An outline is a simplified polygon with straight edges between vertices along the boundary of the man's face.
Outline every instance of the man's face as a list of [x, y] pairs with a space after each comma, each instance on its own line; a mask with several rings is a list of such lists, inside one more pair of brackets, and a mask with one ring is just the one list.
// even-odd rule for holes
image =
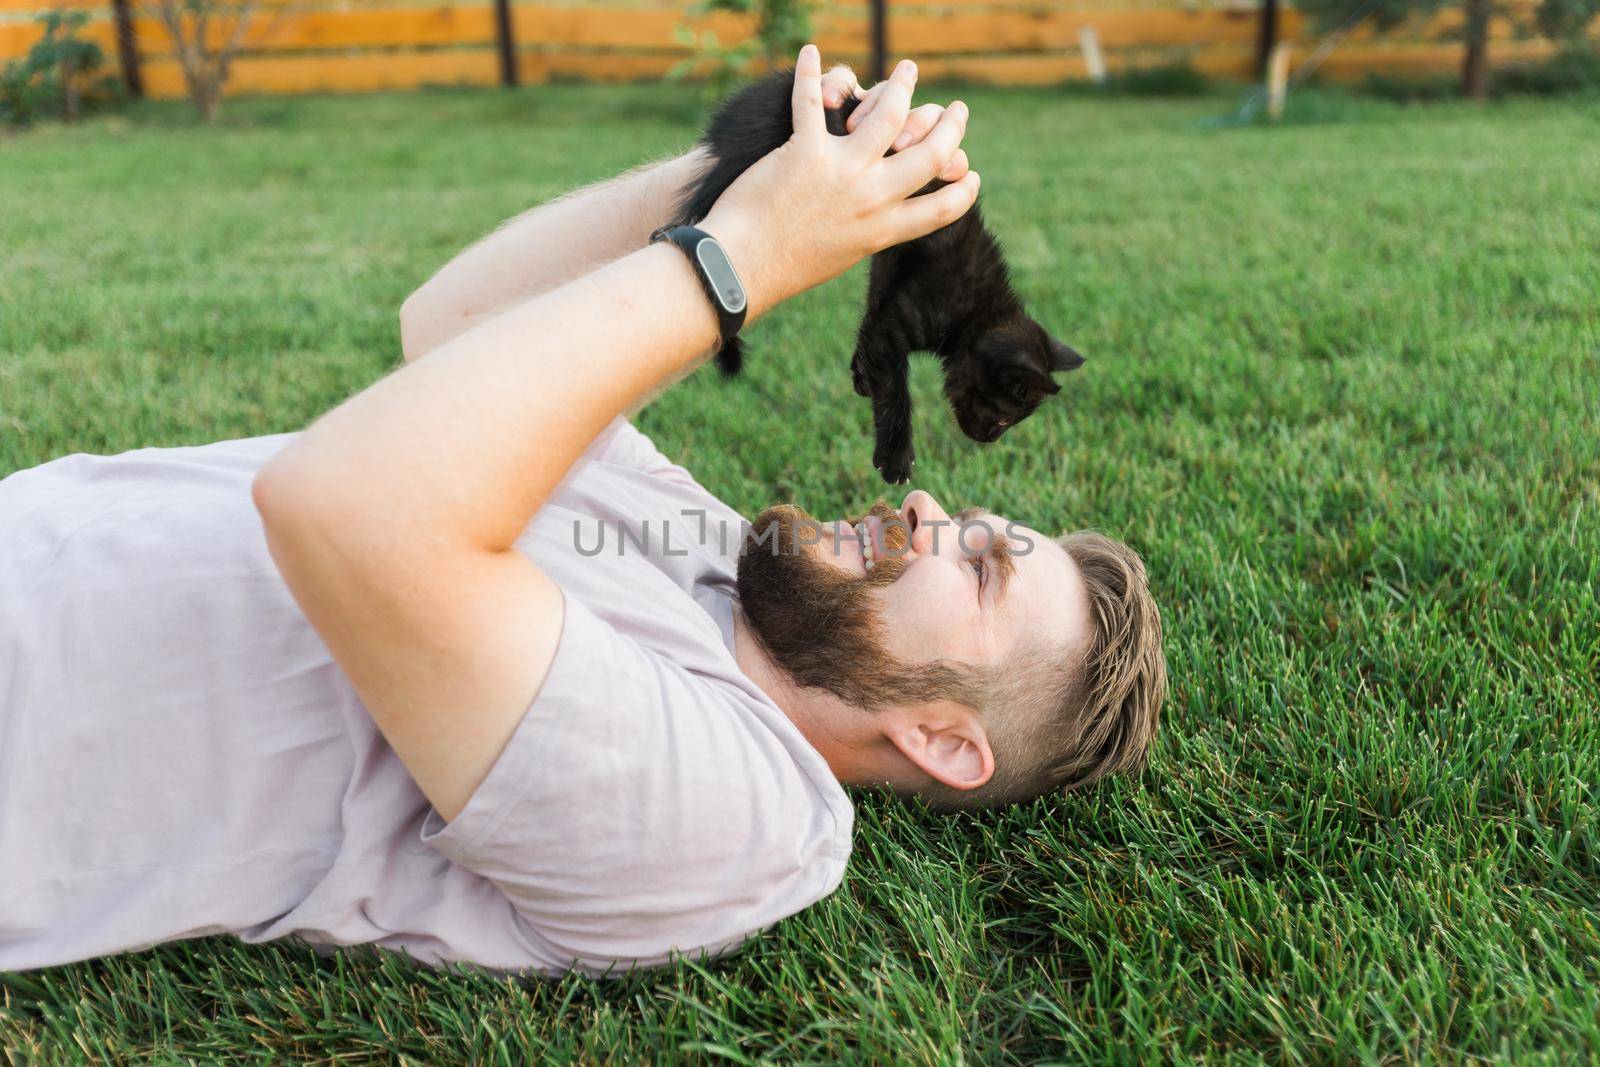
[[739, 585], [743, 610], [772, 657], [802, 685], [822, 686], [848, 701], [875, 709], [932, 698], [920, 688], [918, 665], [1000, 666], [1008, 653], [1030, 642], [1049, 648], [1084, 648], [1089, 628], [1087, 596], [1077, 566], [1058, 544], [1032, 529], [975, 508], [950, 516], [930, 494], [919, 490], [907, 495], [898, 511], [880, 501], [865, 517], [822, 524], [794, 507], [769, 508], [754, 521], [753, 533], [770, 535], [768, 542], [747, 543], [739, 561]]

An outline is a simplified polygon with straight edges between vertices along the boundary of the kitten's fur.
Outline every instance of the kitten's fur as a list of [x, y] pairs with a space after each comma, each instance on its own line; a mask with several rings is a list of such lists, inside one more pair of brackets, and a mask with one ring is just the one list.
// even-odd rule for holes
[[[1043, 398], [1060, 390], [1050, 374], [1080, 367], [1083, 357], [1051, 336], [1025, 312], [1010, 282], [1004, 258], [975, 204], [959, 221], [923, 237], [878, 253], [872, 260], [869, 289], [851, 367], [856, 393], [872, 399], [876, 434], [873, 462], [890, 484], [907, 481], [914, 458], [907, 359], [912, 351], [927, 350], [941, 358], [946, 394], [962, 430], [975, 441], [991, 442], [1034, 411]], [[716, 161], [699, 181], [686, 189], [677, 222], [693, 224], [704, 218], [722, 193], [746, 168], [787, 141], [792, 131], [792, 71], [780, 71], [727, 99], [709, 124], [703, 140]], [[736, 337], [716, 355], [719, 366], [728, 376], [740, 372], [743, 346]], [[846, 118], [859, 102], [853, 99], [825, 115], [830, 134], [844, 136]], [[945, 184], [935, 180], [917, 194], [927, 193]]]

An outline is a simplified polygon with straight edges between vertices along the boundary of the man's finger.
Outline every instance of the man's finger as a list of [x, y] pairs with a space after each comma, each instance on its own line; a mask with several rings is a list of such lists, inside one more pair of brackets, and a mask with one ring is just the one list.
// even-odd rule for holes
[[908, 196], [945, 171], [959, 149], [967, 128], [968, 110], [964, 102], [956, 101], [946, 108], [933, 129], [919, 142], [884, 163], [893, 177], [898, 195]]
[[910, 102], [917, 78], [916, 64], [909, 60], [902, 60], [887, 83], [876, 107], [848, 138], [854, 145], [876, 157], [885, 154], [903, 126], [910, 108]]
[[940, 105], [931, 103], [919, 106], [910, 111], [900, 133], [896, 137], [891, 146], [892, 150], [900, 152], [921, 141], [935, 126], [944, 112], [944, 108]]
[[855, 131], [860, 124], [873, 110], [889, 85], [889, 81], [882, 81], [867, 90], [861, 104], [855, 108], [847, 119], [846, 126], [847, 134]]
[[838, 64], [827, 71], [822, 80], [823, 92], [823, 104], [825, 108], [834, 109], [841, 107], [848, 98], [861, 96], [863, 91], [854, 72], [848, 65]]
[[895, 208], [893, 217], [894, 243], [910, 241], [953, 223], [968, 211], [976, 200], [980, 183], [979, 172], [969, 170], [960, 180], [922, 196], [910, 197]]
[[814, 44], [806, 44], [800, 51], [797, 59], [792, 97], [792, 106], [794, 131], [797, 136], [812, 138], [826, 136], [822, 97], [820, 52]]
[[963, 149], [958, 149], [943, 172], [938, 175], [939, 180], [947, 182], [957, 182], [969, 171], [969, 161], [967, 155]]

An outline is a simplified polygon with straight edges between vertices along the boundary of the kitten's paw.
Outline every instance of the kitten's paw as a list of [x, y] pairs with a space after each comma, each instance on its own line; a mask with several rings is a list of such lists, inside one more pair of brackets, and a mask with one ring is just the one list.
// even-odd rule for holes
[[853, 387], [856, 394], [864, 398], [872, 395], [870, 385], [866, 374], [861, 365], [859, 358], [853, 358], [851, 368]]
[[909, 446], [902, 449], [876, 450], [873, 461], [875, 466], [880, 472], [885, 481], [890, 484], [904, 484], [909, 481], [911, 470], [914, 464], [914, 452]]

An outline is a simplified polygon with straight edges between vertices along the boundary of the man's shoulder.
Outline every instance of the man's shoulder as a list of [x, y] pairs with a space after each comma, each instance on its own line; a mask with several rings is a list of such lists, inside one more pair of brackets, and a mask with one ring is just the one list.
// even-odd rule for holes
[[[684, 762], [709, 761], [701, 777], [721, 779], [724, 789], [762, 791], [774, 786], [812, 802], [796, 807], [827, 809], [833, 819], [850, 811], [849, 801], [826, 762], [782, 709], [743, 672], [713, 617], [709, 626], [689, 628], [672, 622], [663, 627], [660, 616], [636, 604], [620, 605], [613, 599], [597, 604], [568, 595], [563, 636], [575, 666], [574, 693], [586, 674], [595, 690], [615, 685], [634, 692], [634, 699], [681, 738], [699, 736], [700, 742], [683, 748], [679, 755]], [[731, 628], [732, 599], [718, 592], [717, 598], [728, 607]]]
[[567, 595], [561, 644], [540, 692], [508, 747], [463, 815], [432, 840], [473, 870], [497, 872], [496, 880], [543, 937], [575, 960], [661, 960], [674, 951], [724, 948], [829, 894], [840, 882], [850, 850], [854, 810], [825, 762], [781, 711], [736, 670], [697, 671], [638, 643], [587, 602]]

